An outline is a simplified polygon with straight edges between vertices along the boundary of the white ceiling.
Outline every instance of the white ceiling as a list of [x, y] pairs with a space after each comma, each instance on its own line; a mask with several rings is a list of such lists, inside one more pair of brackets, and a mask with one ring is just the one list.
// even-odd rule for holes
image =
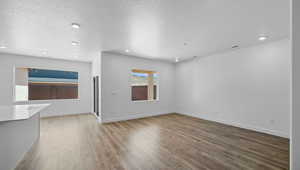
[[[7, 49], [0, 49], [1, 52], [76, 60], [90, 61], [93, 56], [99, 55], [100, 51], [111, 51], [124, 53], [125, 49], [130, 49], [129, 54], [144, 57], [173, 60], [177, 57], [184, 59], [195, 55], [200, 56], [228, 49], [233, 45], [247, 46], [260, 43], [257, 39], [259, 35], [265, 34], [271, 37], [267, 41], [289, 37], [289, 0], [0, 0], [0, 45], [6, 45]], [[72, 22], [80, 23], [81, 27], [78, 31], [70, 26]], [[80, 41], [80, 46], [72, 46], [71, 41]], [[47, 54], [42, 53], [47, 50]]]

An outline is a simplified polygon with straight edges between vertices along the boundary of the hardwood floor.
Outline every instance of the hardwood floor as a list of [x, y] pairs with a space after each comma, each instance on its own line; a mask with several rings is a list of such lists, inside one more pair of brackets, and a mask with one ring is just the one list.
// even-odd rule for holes
[[121, 170], [133, 170], [137, 169], [146, 170], [169, 170], [183, 169], [181, 170], [195, 169], [228, 170], [226, 169], [241, 170], [245, 169], [258, 170], [273, 170], [288, 169], [289, 165], [289, 140], [269, 135], [212, 122], [176, 114], [160, 116], [107, 124], [101, 124], [97, 123], [93, 115], [81, 115], [47, 118], [41, 120], [41, 138], [18, 166], [16, 170], [108, 170], [112, 169]]

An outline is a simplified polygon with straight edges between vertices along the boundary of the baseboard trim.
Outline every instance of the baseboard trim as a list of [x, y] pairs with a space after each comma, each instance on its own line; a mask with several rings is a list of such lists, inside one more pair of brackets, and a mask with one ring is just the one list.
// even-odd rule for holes
[[77, 113], [63, 114], [48, 115], [41, 115], [41, 118], [47, 118], [58, 117], [62, 117], [73, 116], [87, 114], [94, 114], [90, 112], [91, 113]]
[[245, 129], [251, 130], [255, 131], [272, 135], [280, 137], [287, 138], [289, 139], [290, 137], [289, 135], [279, 131], [272, 130], [259, 127], [251, 126], [252, 125], [247, 125], [235, 122], [228, 121], [224, 120], [214, 120], [202, 117], [199, 115], [192, 114], [188, 113], [177, 113], [179, 114], [193, 117], [205, 120], [221, 123], [223, 124], [232, 126]]
[[[138, 114], [122, 115], [107, 118], [103, 117], [102, 116], [102, 121], [100, 122], [105, 123], [109, 123], [122, 121], [138, 119], [143, 118], [152, 117], [157, 116], [164, 115], [172, 113], [175, 113], [173, 112], [170, 112], [166, 113], [160, 113], [152, 114], [154, 113], [142, 114]], [[108, 114], [102, 114], [105, 115], [110, 115]]]

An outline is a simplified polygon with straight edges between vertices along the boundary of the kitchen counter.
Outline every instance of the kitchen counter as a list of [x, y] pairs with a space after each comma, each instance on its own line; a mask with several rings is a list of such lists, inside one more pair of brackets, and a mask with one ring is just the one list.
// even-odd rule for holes
[[0, 106], [0, 122], [7, 121], [12, 121], [29, 119], [30, 118], [41, 111], [51, 105], [49, 104], [31, 104], [27, 105], [14, 105]]
[[29, 105], [18, 105], [0, 106], [0, 136], [1, 140], [0, 145], [0, 170], [10, 170], [14, 169], [17, 165], [23, 158], [25, 154], [29, 151], [33, 144], [37, 142], [40, 136], [40, 113], [51, 104], [31, 104]]

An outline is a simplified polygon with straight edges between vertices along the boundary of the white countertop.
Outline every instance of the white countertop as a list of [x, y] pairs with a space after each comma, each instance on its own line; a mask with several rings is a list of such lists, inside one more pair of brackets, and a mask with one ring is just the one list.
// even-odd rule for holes
[[49, 104], [30, 104], [26, 105], [5, 105], [0, 106], [0, 122], [7, 121], [23, 120], [28, 119], [37, 113], [38, 113], [47, 107], [51, 105]]

